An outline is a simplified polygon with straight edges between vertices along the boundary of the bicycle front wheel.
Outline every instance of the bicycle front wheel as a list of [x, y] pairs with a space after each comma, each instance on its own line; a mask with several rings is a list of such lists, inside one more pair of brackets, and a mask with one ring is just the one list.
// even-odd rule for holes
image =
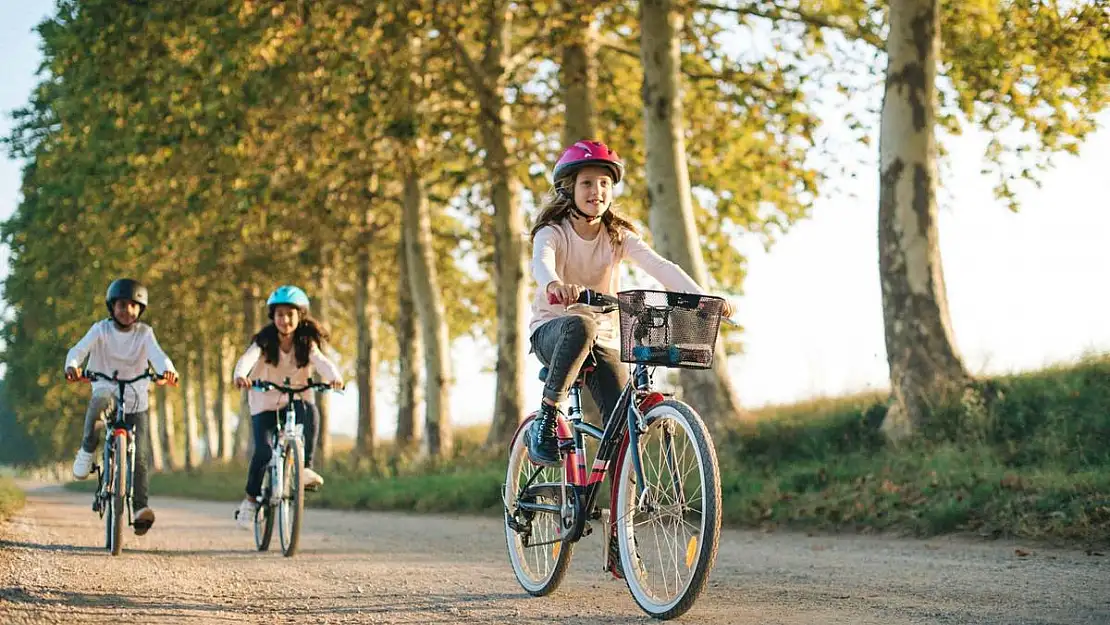
[[304, 501], [303, 466], [303, 450], [300, 440], [286, 441], [284, 452], [284, 478], [282, 486], [282, 494], [278, 506], [278, 521], [280, 538], [284, 557], [292, 557], [297, 551], [303, 515]]
[[128, 464], [127, 441], [126, 436], [114, 436], [112, 444], [113, 448], [110, 472], [113, 474], [112, 487], [108, 498], [109, 512], [107, 516], [109, 526], [108, 535], [108, 549], [113, 556], [119, 555], [122, 550], [123, 515], [125, 507], [125, 499], [128, 488]]
[[532, 423], [526, 422], [519, 430], [511, 444], [503, 495], [505, 508], [505, 529], [510, 560], [516, 579], [526, 591], [535, 596], [545, 596], [555, 591], [565, 576], [573, 551], [573, 543], [561, 541], [562, 525], [559, 514], [551, 511], [539, 511], [520, 508], [521, 504], [535, 504], [559, 507], [561, 503], [558, 486], [564, 479], [564, 467], [544, 468], [533, 464], [528, 457], [525, 434]]
[[[616, 506], [617, 536], [626, 583], [637, 604], [652, 617], [663, 619], [675, 618], [687, 612], [703, 590], [716, 557], [721, 523], [719, 470], [714, 445], [704, 422], [692, 408], [680, 401], [668, 400], [650, 409], [645, 416], [647, 431], [640, 436], [638, 449], [628, 448], [621, 471]], [[644, 490], [642, 496], [637, 486], [632, 456], [638, 453], [643, 468]]]
[[261, 490], [262, 496], [259, 504], [255, 511], [253, 523], [257, 551], [268, 551], [271, 542], [274, 527], [275, 507], [272, 503], [272, 494], [274, 490], [275, 475], [276, 471], [272, 466], [268, 466], [263, 479], [263, 485]]

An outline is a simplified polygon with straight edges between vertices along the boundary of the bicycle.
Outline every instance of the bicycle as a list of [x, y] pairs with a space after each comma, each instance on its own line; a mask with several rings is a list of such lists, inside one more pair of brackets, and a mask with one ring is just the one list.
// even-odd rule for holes
[[304, 495], [305, 489], [303, 481], [304, 457], [303, 425], [296, 423], [296, 413], [294, 403], [297, 394], [309, 390], [323, 391], [332, 389], [327, 383], [312, 383], [311, 378], [305, 386], [298, 388], [275, 384], [264, 380], [251, 380], [251, 387], [263, 391], [276, 390], [287, 394], [288, 402], [282, 413], [282, 421], [271, 435], [271, 445], [274, 450], [264, 476], [259, 504], [253, 521], [256, 546], [258, 551], [267, 551], [270, 545], [276, 515], [283, 555], [291, 558], [297, 551], [304, 510]]
[[135, 458], [135, 443], [133, 435], [133, 425], [127, 423], [124, 410], [126, 386], [147, 378], [158, 383], [165, 378], [161, 375], [148, 371], [132, 379], [120, 380], [116, 371], [110, 376], [87, 369], [81, 377], [90, 383], [100, 379], [118, 384], [118, 394], [114, 416], [110, 419], [102, 418], [106, 422], [103, 455], [103, 466], [94, 465], [98, 478], [98, 485], [93, 500], [92, 509], [105, 519], [106, 540], [105, 547], [114, 557], [122, 552], [123, 511], [127, 511], [127, 525], [133, 525], [132, 493]]
[[[593, 532], [589, 521], [600, 520], [603, 530], [604, 570], [623, 578], [638, 606], [652, 617], [670, 620], [690, 609], [703, 589], [716, 559], [721, 519], [720, 477], [715, 448], [707, 427], [693, 408], [652, 388], [652, 373], [655, 367], [710, 368], [724, 301], [713, 296], [643, 290], [619, 292], [617, 298], [586, 290], [574, 305], [604, 313], [620, 310], [621, 360], [635, 367], [603, 429], [583, 421], [580, 399], [581, 385], [590, 368], [584, 365], [570, 391], [567, 418], [559, 415], [557, 428], [562, 466], [552, 468], [535, 465], [528, 458], [525, 436], [537, 414], [533, 412], [520, 424], [512, 440], [503, 495], [506, 537], [511, 564], [518, 582], [533, 597], [553, 593], [566, 575], [575, 543]], [[614, 511], [607, 516], [595, 503], [611, 461], [610, 505]], [[585, 437], [598, 443], [590, 471], [586, 471]], [[542, 368], [539, 379], [546, 380], [548, 368]], [[660, 537], [668, 528], [674, 536]]]

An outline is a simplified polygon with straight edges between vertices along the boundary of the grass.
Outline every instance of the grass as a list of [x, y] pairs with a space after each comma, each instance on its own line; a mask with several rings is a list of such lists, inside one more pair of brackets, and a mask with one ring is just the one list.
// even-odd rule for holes
[[[729, 526], [853, 532], [883, 531], [918, 536], [963, 532], [1101, 545], [1110, 544], [1110, 356], [1028, 373], [993, 378], [979, 382], [981, 401], [967, 400], [936, 413], [925, 435], [910, 445], [896, 448], [886, 445], [878, 429], [886, 407], [885, 397], [873, 394], [818, 400], [757, 410], [756, 419], [737, 425], [715, 438], [722, 472], [723, 518]], [[310, 497], [310, 505], [335, 508], [500, 514], [500, 486], [504, 478], [504, 457], [480, 451], [481, 428], [459, 432], [455, 460], [436, 465], [425, 464], [386, 449], [372, 467], [338, 463], [326, 469], [327, 487]], [[162, 473], [153, 477], [152, 493], [233, 500], [241, 498], [246, 466], [209, 466], [192, 473]]]
[[0, 476], [0, 522], [9, 518], [21, 509], [25, 503], [25, 499], [23, 491], [17, 487], [13, 481], [8, 477]]

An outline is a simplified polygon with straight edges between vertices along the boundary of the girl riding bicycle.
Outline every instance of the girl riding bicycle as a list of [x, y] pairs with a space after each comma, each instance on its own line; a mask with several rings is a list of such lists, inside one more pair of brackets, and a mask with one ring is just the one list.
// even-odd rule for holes
[[[321, 377], [335, 388], [343, 388], [340, 370], [320, 351], [328, 338], [327, 332], [308, 312], [310, 302], [306, 293], [298, 287], [286, 285], [276, 289], [267, 300], [271, 323], [262, 328], [253, 338], [250, 346], [237, 362], [233, 373], [235, 386], [249, 389], [251, 380], [261, 380], [298, 387], [305, 385], [313, 367]], [[286, 396], [278, 391], [263, 391], [251, 388], [248, 394], [254, 444], [254, 452], [249, 466], [245, 497], [237, 513], [238, 524], [246, 529], [252, 527], [262, 487], [264, 472], [273, 452], [270, 435], [278, 426], [279, 413], [288, 403]], [[316, 487], [323, 483], [322, 477], [311, 469], [316, 433], [317, 420], [315, 406], [307, 401], [298, 398], [293, 404], [298, 422], [304, 425], [305, 453], [304, 479], [306, 487]]]
[[[108, 286], [105, 301], [110, 317], [93, 324], [86, 334], [67, 354], [65, 362], [65, 377], [72, 382], [82, 378], [82, 367], [87, 356], [90, 369], [107, 374], [114, 372], [121, 378], [132, 378], [144, 373], [152, 362], [156, 371], [164, 374], [167, 382], [175, 385], [177, 378], [173, 364], [160, 346], [151, 327], [139, 321], [148, 304], [148, 292], [145, 286], [132, 279], [117, 279]], [[133, 488], [134, 530], [137, 535], [144, 535], [154, 523], [155, 514], [148, 504], [150, 441], [147, 434], [148, 422], [149, 380], [140, 380], [129, 386], [135, 393], [124, 397], [125, 418], [134, 429], [136, 451]], [[80, 481], [90, 474], [98, 441], [96, 428], [104, 415], [116, 410], [117, 386], [111, 381], [93, 381], [91, 398], [85, 416], [82, 442], [72, 468], [73, 476]]]
[[[527, 439], [530, 460], [544, 466], [557, 466], [560, 462], [556, 431], [558, 406], [564, 401], [582, 365], [592, 356], [593, 370], [586, 382], [604, 417], [611, 415], [629, 375], [620, 362], [618, 332], [612, 315], [566, 310], [584, 288], [611, 295], [620, 290], [619, 264], [629, 258], [669, 290], [704, 294], [703, 289], [678, 266], [656, 254], [638, 235], [634, 226], [612, 210], [614, 186], [622, 180], [625, 168], [619, 156], [602, 142], [583, 140], [565, 149], [552, 174], [554, 186], [542, 205], [531, 233], [533, 242], [532, 273], [539, 287], [533, 300], [530, 328], [532, 349], [548, 369], [540, 410]], [[726, 301], [722, 315], [731, 316], [732, 308]]]

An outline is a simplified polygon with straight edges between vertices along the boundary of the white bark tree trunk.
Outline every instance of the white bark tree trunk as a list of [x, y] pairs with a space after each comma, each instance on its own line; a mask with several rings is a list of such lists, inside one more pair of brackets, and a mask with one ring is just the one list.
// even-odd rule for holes
[[940, 255], [936, 204], [935, 85], [939, 46], [939, 0], [892, 0], [890, 4], [890, 30], [887, 42], [888, 63], [880, 131], [880, 179], [879, 234], [880, 271], [886, 344], [894, 403], [884, 419], [883, 430], [895, 441], [914, 433], [927, 421], [931, 404], [952, 399], [951, 392], [960, 392], [969, 378], [953, 340]]

